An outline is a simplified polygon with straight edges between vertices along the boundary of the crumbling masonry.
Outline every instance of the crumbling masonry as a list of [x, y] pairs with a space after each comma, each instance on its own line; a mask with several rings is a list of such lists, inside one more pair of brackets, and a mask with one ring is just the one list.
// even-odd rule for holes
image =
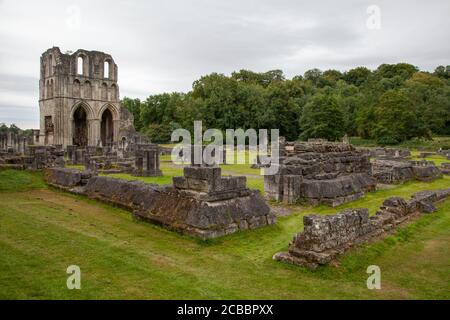
[[395, 197], [385, 200], [379, 211], [373, 216], [369, 216], [368, 209], [347, 209], [336, 215], [309, 215], [303, 217], [304, 230], [296, 235], [290, 244], [288, 252], [281, 252], [274, 255], [274, 259], [314, 269], [320, 265], [324, 265], [333, 261], [336, 257], [355, 245], [372, 239], [392, 230], [422, 213], [429, 213], [437, 211], [434, 204], [450, 197], [450, 189], [419, 192], [413, 195], [411, 200], [407, 201], [399, 197]]
[[184, 167], [184, 177], [173, 177], [173, 185], [160, 186], [153, 184], [148, 184], [138, 181], [129, 181], [101, 176], [93, 176], [88, 172], [83, 172], [72, 169], [46, 169], [45, 174], [45, 180], [51, 185], [76, 193], [119, 206], [133, 212], [134, 218], [162, 225], [167, 228], [204, 239], [214, 238], [235, 232], [239, 230], [253, 229], [275, 223], [275, 217], [261, 195], [258, 190], [249, 190], [246, 186], [246, 177], [222, 177], [220, 167]]
[[375, 190], [376, 182], [370, 175], [371, 171], [371, 166], [368, 155], [361, 151], [357, 151], [352, 145], [321, 141], [313, 142], [297, 143], [289, 142], [280, 145], [280, 161], [278, 173], [274, 175], [265, 175], [264, 180], [264, 185], [267, 196], [270, 199], [287, 203], [295, 203], [301, 201], [306, 201], [314, 205], [322, 203], [333, 207], [360, 198], [366, 192]]
[[118, 80], [118, 68], [111, 55], [97, 51], [89, 51], [80, 49], [73, 53], [62, 53], [58, 47], [52, 47], [42, 54], [39, 86], [40, 128], [38, 137], [40, 145], [49, 145], [58, 144], [65, 147], [69, 145], [84, 146], [104, 146], [120, 142], [122, 138], [129, 139], [129, 133], [134, 132], [132, 115], [120, 104]]

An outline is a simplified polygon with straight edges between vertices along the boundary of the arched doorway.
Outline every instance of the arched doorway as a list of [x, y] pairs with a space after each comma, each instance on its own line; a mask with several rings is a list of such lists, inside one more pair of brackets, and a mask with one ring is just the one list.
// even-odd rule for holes
[[101, 141], [103, 146], [105, 146], [109, 145], [113, 142], [114, 132], [113, 121], [113, 117], [111, 112], [108, 108], [106, 109], [105, 109], [102, 115], [101, 124]]
[[73, 145], [80, 146], [86, 146], [88, 142], [87, 118], [86, 110], [81, 106], [79, 106], [75, 111], [73, 117], [74, 121], [73, 130]]

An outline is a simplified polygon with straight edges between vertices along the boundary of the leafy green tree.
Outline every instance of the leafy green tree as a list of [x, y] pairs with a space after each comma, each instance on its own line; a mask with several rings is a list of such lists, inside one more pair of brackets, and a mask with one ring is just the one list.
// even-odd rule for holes
[[267, 72], [262, 73], [258, 73], [243, 69], [238, 72], [232, 72], [231, 78], [235, 80], [253, 84], [257, 84], [266, 87], [271, 83], [275, 81], [281, 82], [285, 80], [282, 70], [271, 70]]
[[427, 127], [427, 129], [436, 134], [441, 134], [445, 135], [450, 133], [450, 88], [446, 85], [445, 80], [435, 75], [422, 72], [418, 72], [409, 80], [405, 84], [406, 91], [412, 102], [412, 106], [417, 114], [421, 124]]
[[312, 138], [320, 138], [327, 139], [331, 141], [335, 141], [341, 139], [345, 133], [345, 121], [343, 112], [339, 107], [336, 99], [333, 95], [317, 94], [308, 102], [304, 108], [300, 121], [300, 127], [302, 132], [299, 137], [303, 140], [306, 140]]
[[450, 65], [449, 65], [445, 67], [443, 66], [439, 66], [435, 69], [434, 74], [435, 75], [441, 78], [446, 79], [450, 79]]
[[170, 123], [168, 124], [162, 124], [152, 123], [146, 128], [145, 133], [151, 140], [152, 142], [157, 143], [166, 143], [170, 142], [171, 138], [172, 131], [177, 128], [176, 127]]
[[2, 133], [3, 134], [8, 132], [8, 128], [6, 124], [4, 123], [0, 123], [0, 133]]
[[416, 67], [410, 64], [404, 63], [400, 63], [396, 64], [384, 64], [380, 65], [376, 71], [382, 78], [392, 78], [396, 76], [400, 77], [404, 80], [411, 78], [413, 74], [419, 71], [420, 70]]
[[356, 86], [360, 86], [367, 80], [371, 73], [371, 72], [368, 68], [364, 67], [359, 67], [352, 69], [347, 72], [343, 75], [343, 78], [347, 83], [352, 84]]
[[427, 130], [419, 122], [417, 115], [411, 107], [411, 101], [404, 91], [396, 90], [391, 90], [384, 93], [379, 102], [374, 108], [375, 120], [376, 124], [372, 134], [379, 144], [395, 144], [416, 137], [429, 137]]
[[343, 73], [337, 70], [310, 69], [302, 76], [295, 76], [290, 80], [285, 78], [281, 70], [273, 70], [259, 73], [248, 70], [233, 72], [231, 76], [215, 73], [203, 76], [193, 83], [192, 91], [185, 93], [166, 93], [150, 96], [145, 100], [124, 98], [123, 103], [134, 115], [136, 128], [152, 137], [153, 141], [163, 141], [168, 138], [170, 129], [181, 127], [192, 130], [194, 120], [203, 120], [205, 128], [216, 128], [223, 131], [229, 128], [257, 129], [266, 128], [277, 128], [288, 139], [319, 137], [335, 140], [344, 134], [357, 135], [369, 139], [375, 139], [383, 144], [397, 143], [411, 138], [450, 134], [450, 81], [448, 77], [449, 67], [438, 66], [434, 73], [420, 72], [417, 67], [405, 63], [381, 65], [373, 72], [364, 67], [358, 67]]

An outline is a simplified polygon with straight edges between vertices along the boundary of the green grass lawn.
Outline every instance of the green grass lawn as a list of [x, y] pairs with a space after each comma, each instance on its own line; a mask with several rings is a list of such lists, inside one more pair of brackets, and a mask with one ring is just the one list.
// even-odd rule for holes
[[438, 154], [429, 156], [424, 158], [419, 157], [421, 152], [416, 150], [412, 151], [411, 152], [411, 159], [414, 160], [422, 160], [431, 161], [435, 163], [435, 165], [440, 166], [441, 166], [442, 163], [450, 163], [450, 160], [447, 160], [446, 157], [439, 155]]
[[[126, 173], [108, 174], [111, 177], [129, 180], [139, 180], [147, 183], [166, 184], [172, 184], [172, 177], [177, 176], [183, 176], [183, 166], [173, 164], [170, 159], [170, 154], [161, 156], [160, 168], [163, 174], [163, 177], [136, 177]], [[260, 169], [252, 169], [248, 163], [244, 164], [233, 164], [221, 165], [222, 173], [223, 176], [230, 175], [236, 176], [243, 175], [247, 177], [247, 183], [248, 187], [264, 192], [264, 186], [263, 177], [260, 173]]]
[[[435, 136], [432, 140], [420, 139], [414, 139], [403, 142], [397, 145], [391, 146], [386, 147], [415, 149], [419, 150], [436, 151], [440, 148], [446, 149], [450, 148], [450, 136]], [[374, 140], [359, 138], [361, 137], [350, 137], [349, 141], [353, 145], [363, 147], [377, 147], [378, 145]]]
[[[285, 249], [293, 235], [302, 229], [302, 215], [312, 213], [334, 213], [344, 208], [304, 208], [290, 216], [279, 218], [276, 224], [261, 229], [243, 232], [205, 242], [169, 231], [154, 225], [132, 221], [129, 212], [98, 202], [45, 187], [39, 173], [5, 170], [0, 173], [0, 299], [91, 299], [95, 298], [116, 299], [120, 298], [183, 299], [315, 299], [382, 299], [450, 299], [450, 201], [439, 204], [439, 212], [423, 216], [384, 240], [353, 250], [341, 258], [339, 266], [322, 267], [314, 271], [273, 261], [272, 254]], [[431, 183], [410, 183], [367, 195], [362, 199], [345, 206], [369, 207], [373, 213], [386, 197], [397, 195], [406, 197], [419, 190], [450, 187], [450, 178], [443, 178]], [[373, 291], [366, 288], [367, 265], [378, 265], [381, 269], [382, 289]], [[66, 285], [66, 267], [77, 264], [81, 269], [81, 290], [67, 290]]]

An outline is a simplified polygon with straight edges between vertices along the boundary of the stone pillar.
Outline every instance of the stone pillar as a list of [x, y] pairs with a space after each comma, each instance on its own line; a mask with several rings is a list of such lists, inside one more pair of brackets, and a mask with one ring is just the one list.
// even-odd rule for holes
[[9, 150], [12, 146], [12, 132], [7, 132], [7, 149]]
[[161, 176], [162, 173], [160, 169], [160, 162], [159, 147], [156, 145], [138, 145], [139, 149], [135, 151], [135, 166], [133, 174], [137, 176]]
[[67, 145], [66, 149], [67, 153], [68, 162], [71, 164], [73, 164], [75, 160], [74, 158], [75, 156], [75, 151], [76, 147], [72, 145]]
[[120, 121], [121, 123], [120, 119], [115, 119], [117, 120], [113, 120], [113, 142], [118, 142], [120, 138], [119, 135]]
[[100, 129], [100, 120], [98, 119], [90, 119], [92, 120], [88, 120], [88, 145], [91, 146], [97, 146], [99, 142], [100, 140], [101, 142]]
[[142, 152], [136, 152], [135, 159], [135, 164], [134, 175], [138, 176], [142, 176], [143, 174], [144, 158]]
[[163, 174], [160, 170], [160, 160], [159, 149], [157, 146], [155, 149], [149, 150], [145, 150], [144, 153], [144, 166], [147, 172], [147, 175], [152, 176], [160, 176]]
[[75, 160], [73, 164], [78, 165], [83, 165], [85, 160], [85, 154], [86, 150], [83, 148], [77, 148], [74, 153], [75, 155]]

